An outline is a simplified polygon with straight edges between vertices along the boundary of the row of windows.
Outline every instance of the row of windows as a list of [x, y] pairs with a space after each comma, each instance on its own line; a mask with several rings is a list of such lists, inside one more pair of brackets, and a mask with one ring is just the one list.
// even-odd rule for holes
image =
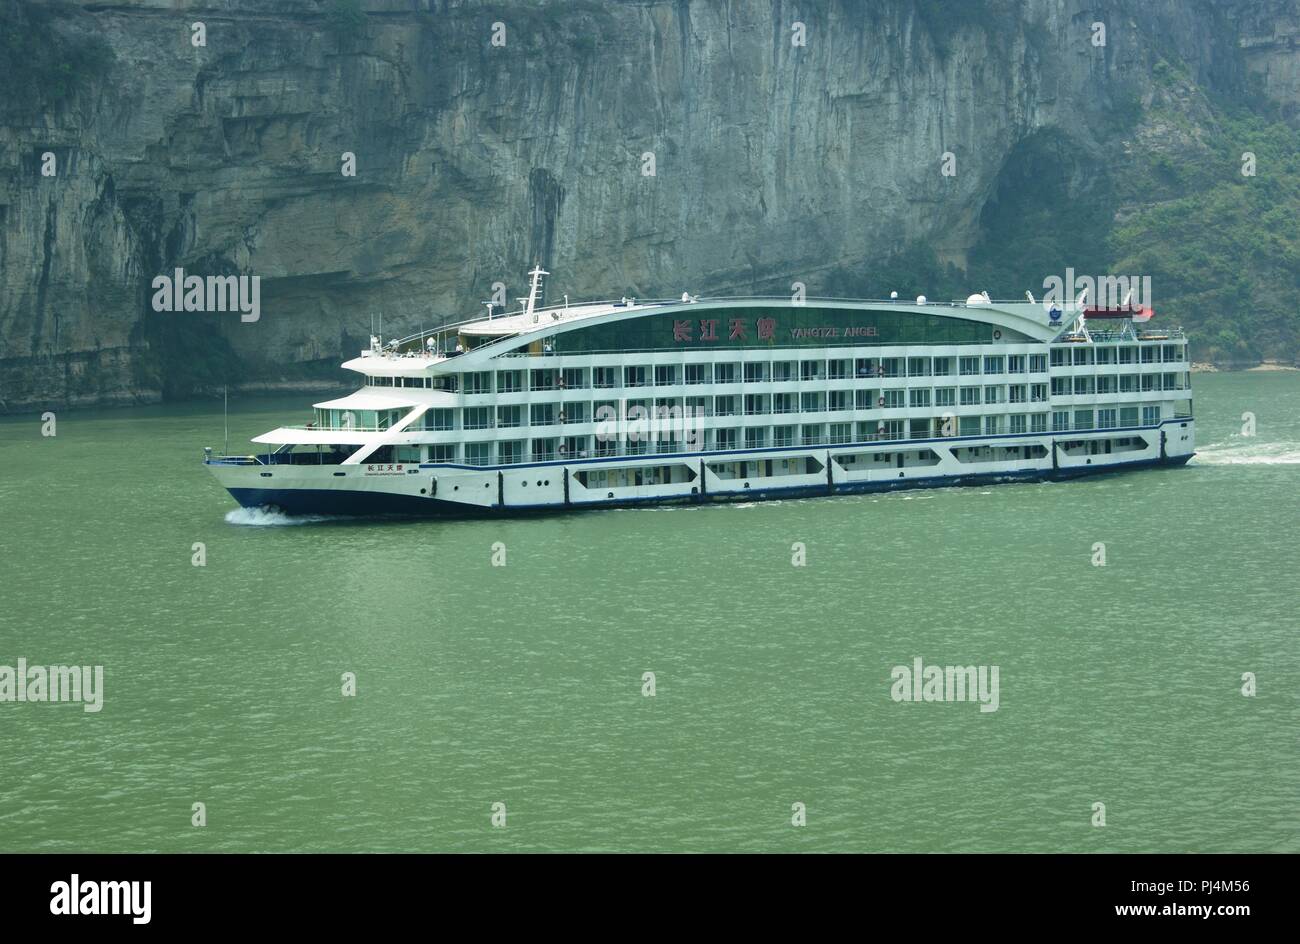
[[1073, 345], [1062, 347], [1054, 347], [1051, 351], [1051, 363], [1052, 367], [1121, 364], [1177, 363], [1186, 361], [1186, 344], [1149, 344], [1113, 346], [1105, 345]]
[[1131, 427], [1154, 425], [1161, 420], [1160, 406], [1126, 407], [1040, 413], [832, 423], [801, 424], [694, 430], [666, 430], [662, 434], [646, 433], [616, 439], [590, 435], [530, 438], [477, 443], [429, 445], [427, 461], [483, 465], [549, 461], [577, 458], [670, 454], [700, 450], [707, 451], [829, 445], [905, 439], [949, 438], [953, 436], [1002, 435], [1049, 432], [1060, 432]]
[[[571, 389], [774, 382], [803, 382], [880, 377], [931, 377], [1045, 373], [1048, 368], [1048, 354], [986, 355], [951, 357], [905, 357], [817, 359], [698, 364], [639, 365], [580, 368], [542, 368], [472, 372], [456, 376], [400, 378], [369, 376], [366, 383], [376, 386], [441, 389], [472, 394], [506, 393]], [[1096, 347], [1054, 348], [1050, 354], [1052, 366], [1136, 363], [1140, 353], [1141, 363], [1184, 362], [1186, 353], [1181, 345], [1140, 347]]]
[[[574, 389], [777, 382], [803, 382], [881, 377], [905, 377], [954, 376], [957, 361], [974, 361], [974, 367], [963, 366], [961, 374], [1004, 374], [1046, 373], [1047, 354], [1028, 355], [998, 355], [961, 359], [949, 357], [859, 358], [692, 364], [609, 366], [585, 368], [542, 368], [473, 372], [460, 375], [459, 389], [466, 394], [506, 393]], [[369, 378], [367, 382], [377, 386], [429, 386], [419, 378]]]
[[1155, 425], [1161, 418], [1161, 407], [1157, 405], [1111, 408], [1052, 411], [1052, 432], [1076, 430], [1105, 429], [1121, 427], [1133, 427], [1138, 425], [1139, 415], [1143, 426]]
[[1191, 389], [1190, 372], [1179, 373], [1106, 375], [1098, 376], [1053, 377], [1051, 383], [1052, 396], [1059, 396], [1147, 392]]
[[[410, 429], [441, 431], [457, 429], [474, 430], [598, 422], [612, 419], [675, 415], [695, 417], [721, 417], [880, 410], [966, 407], [987, 405], [1048, 403], [1047, 384], [1013, 384], [898, 390], [807, 391], [792, 393], [667, 397], [641, 399], [551, 402], [516, 405], [429, 409]], [[1119, 389], [1081, 390], [1090, 394], [1137, 392], [1130, 384]], [[1060, 396], [1081, 388], [1069, 385], [1070, 378], [1056, 378], [1067, 385], [1053, 395]], [[1160, 391], [1159, 376], [1154, 374], [1155, 387], [1144, 384], [1142, 390]], [[1165, 390], [1183, 389], [1172, 380]]]

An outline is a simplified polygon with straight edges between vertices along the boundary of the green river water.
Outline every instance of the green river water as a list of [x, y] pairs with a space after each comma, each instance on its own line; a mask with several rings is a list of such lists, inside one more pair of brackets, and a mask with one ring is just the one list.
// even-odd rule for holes
[[[0, 851], [485, 850], [1300, 851], [1300, 617], [1300, 373], [1197, 375], [1198, 456], [1186, 468], [1125, 473], [1060, 484], [1022, 484], [711, 507], [607, 511], [509, 521], [305, 521], [241, 511], [200, 465], [202, 445], [222, 446], [221, 403], [60, 414], [52, 439], [36, 415], [0, 419], [0, 663], [103, 665], [103, 710], [90, 714], [77, 704], [0, 702]], [[975, 703], [894, 702], [890, 670], [919, 656], [928, 664], [999, 666], [999, 710], [982, 713]], [[232, 402], [231, 444], [306, 415], [308, 397]], [[343, 673], [356, 673], [356, 696], [342, 696]], [[206, 545], [206, 567], [192, 566], [193, 543]], [[1242, 436], [1244, 412], [1256, 415], [1256, 436]], [[806, 566], [792, 566], [794, 543], [806, 545]], [[792, 826], [793, 804], [805, 804], [806, 826]], [[492, 825], [494, 803], [506, 805], [505, 828]], [[495, 543], [505, 545], [506, 567], [491, 566]], [[1241, 694], [1246, 672], [1258, 679], [1254, 698]], [[655, 695], [643, 696], [643, 673], [655, 672]], [[1105, 543], [1106, 566], [1093, 566], [1095, 543]], [[207, 825], [191, 825], [201, 801]]]

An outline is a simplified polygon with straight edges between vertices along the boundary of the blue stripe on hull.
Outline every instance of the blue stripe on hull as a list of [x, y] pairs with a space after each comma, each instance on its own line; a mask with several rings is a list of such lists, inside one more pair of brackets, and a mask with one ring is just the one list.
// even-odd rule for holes
[[[820, 485], [757, 489], [719, 494], [617, 499], [566, 504], [494, 506], [474, 506], [425, 497], [342, 490], [274, 489], [229, 489], [232, 495], [243, 507], [273, 506], [290, 515], [388, 516], [443, 518], [474, 518], [562, 512], [567, 510], [752, 501], [828, 496], [827, 486]], [[1104, 465], [1052, 470], [1026, 470], [956, 476], [946, 475], [871, 482], [837, 483], [834, 488], [835, 495], [983, 485], [1013, 481], [1064, 480], [1086, 476], [1161, 466], [1182, 466], [1190, 459], [1191, 455]]]

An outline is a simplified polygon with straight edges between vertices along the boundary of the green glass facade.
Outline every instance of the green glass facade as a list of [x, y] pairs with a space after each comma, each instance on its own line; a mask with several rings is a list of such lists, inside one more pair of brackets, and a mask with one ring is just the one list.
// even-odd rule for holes
[[810, 347], [919, 344], [970, 344], [1000, 341], [1027, 342], [1034, 340], [1020, 332], [950, 315], [810, 306], [802, 307], [718, 306], [698, 305], [685, 309], [647, 314], [637, 318], [593, 324], [554, 336], [554, 353], [588, 353], [642, 350], [678, 350]]

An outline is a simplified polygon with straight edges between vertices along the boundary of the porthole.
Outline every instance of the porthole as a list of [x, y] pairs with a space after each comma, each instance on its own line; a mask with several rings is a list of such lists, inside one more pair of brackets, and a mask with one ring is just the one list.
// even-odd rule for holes
[[523, 480], [521, 484], [522, 484], [523, 487], [526, 487], [528, 483], [526, 480]]
[[421, 490], [420, 488], [420, 494], [422, 495], [426, 494], [426, 492], [427, 490], [422, 488]]
[[490, 488], [491, 483], [486, 483], [485, 481], [484, 486], [486, 488]]
[[549, 480], [545, 480], [543, 484], [546, 486], [549, 486]]
[[746, 489], [750, 488], [750, 484], [749, 482], [745, 482], [742, 486]]
[[614, 498], [614, 494], [612, 491], [607, 493], [607, 498], [611, 498], [610, 499]]
[[453, 485], [453, 490], [456, 491], [458, 491], [459, 487], [458, 485], [454, 486]]
[[999, 340], [1002, 336], [1002, 332], [999, 330], [995, 330], [993, 333], [994, 340]]

